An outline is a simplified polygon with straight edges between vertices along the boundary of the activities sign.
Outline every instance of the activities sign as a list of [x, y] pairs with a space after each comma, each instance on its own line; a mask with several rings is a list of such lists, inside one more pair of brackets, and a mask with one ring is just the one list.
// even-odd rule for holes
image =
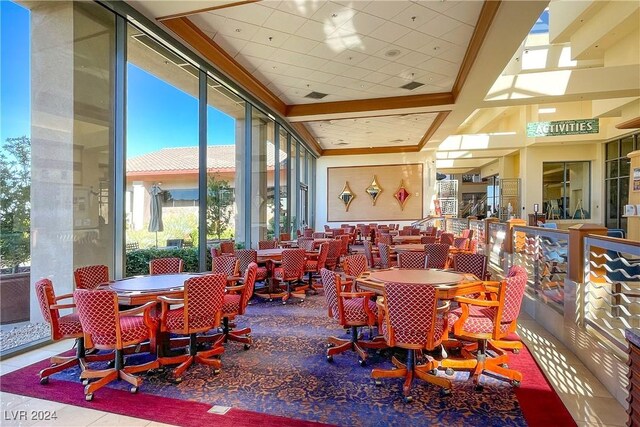
[[599, 132], [599, 118], [594, 119], [588, 119], [570, 120], [543, 122], [531, 122], [527, 124], [527, 137], [561, 136], [566, 135], [591, 134]]

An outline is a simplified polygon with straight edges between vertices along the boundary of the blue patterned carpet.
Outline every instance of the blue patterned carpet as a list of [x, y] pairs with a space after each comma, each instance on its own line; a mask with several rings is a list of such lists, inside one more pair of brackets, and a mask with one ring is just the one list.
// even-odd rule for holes
[[[438, 387], [416, 380], [412, 392], [414, 402], [406, 405], [402, 399], [402, 379], [385, 379], [381, 387], [376, 387], [370, 378], [371, 367], [392, 367], [388, 357], [371, 352], [367, 367], [359, 367], [355, 353], [349, 352], [335, 356], [333, 364], [325, 359], [326, 339], [329, 335], [347, 336], [335, 322], [327, 317], [323, 295], [309, 296], [303, 304], [291, 303], [284, 306], [278, 301], [270, 302], [254, 300], [247, 310], [247, 315], [237, 318], [238, 327], [250, 325], [253, 330], [254, 344], [250, 350], [244, 351], [241, 344], [230, 342], [222, 357], [223, 365], [221, 374], [214, 376], [210, 367], [196, 365], [191, 367], [181, 384], [175, 385], [168, 381], [166, 372], [146, 376], [141, 388], [142, 393], [226, 406], [307, 420], [350, 426], [412, 426], [435, 425], [458, 426], [525, 426], [526, 422], [512, 386], [507, 383], [483, 376], [485, 391], [478, 394], [467, 380], [468, 373], [456, 373], [451, 396], [441, 397]], [[68, 370], [52, 377], [77, 382], [78, 371]], [[127, 384], [120, 382], [110, 386], [125, 389]]]

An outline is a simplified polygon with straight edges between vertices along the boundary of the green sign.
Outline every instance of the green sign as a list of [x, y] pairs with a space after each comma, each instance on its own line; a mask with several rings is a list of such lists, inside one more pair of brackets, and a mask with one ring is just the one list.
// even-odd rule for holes
[[527, 124], [527, 137], [533, 137], [556, 136], [569, 135], [590, 134], [599, 132], [599, 119], [588, 119], [570, 120], [543, 122], [531, 122]]

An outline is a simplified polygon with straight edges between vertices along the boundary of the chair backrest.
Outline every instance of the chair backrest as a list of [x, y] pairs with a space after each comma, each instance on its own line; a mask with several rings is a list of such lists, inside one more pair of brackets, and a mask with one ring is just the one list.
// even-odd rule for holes
[[420, 229], [411, 227], [413, 228], [410, 229], [410, 234], [413, 236], [419, 236], [420, 234]]
[[393, 244], [392, 243], [392, 236], [389, 234], [385, 233], [381, 233], [378, 239], [378, 243], [383, 243], [389, 245]]
[[469, 273], [475, 275], [480, 280], [484, 280], [487, 272], [487, 256], [480, 254], [476, 254], [460, 253], [453, 256], [453, 270], [464, 273]]
[[388, 336], [384, 336], [390, 346], [402, 345], [432, 348], [436, 323], [437, 307], [436, 287], [415, 284], [397, 283], [390, 282], [385, 284], [384, 294], [386, 306], [386, 317]]
[[436, 234], [437, 228], [433, 226], [430, 226], [426, 227], [426, 235], [431, 235], [435, 236]]
[[74, 292], [74, 298], [76, 305], [78, 314], [85, 336], [89, 336], [90, 342], [98, 348], [123, 348], [121, 329], [119, 320], [118, 297], [115, 291], [109, 290], [97, 290], [79, 289]]
[[162, 258], [152, 259], [149, 263], [149, 271], [151, 275], [170, 274], [181, 273], [183, 270], [183, 259], [176, 257], [171, 257], [169, 258]]
[[471, 239], [469, 243], [468, 250], [469, 252], [475, 254], [477, 253], [478, 241], [474, 239], [472, 241]]
[[262, 240], [258, 242], [258, 247], [260, 250], [267, 249], [274, 249], [278, 247], [278, 242], [275, 240]]
[[421, 252], [415, 251], [410, 251], [408, 252], [399, 252], [397, 256], [398, 263], [398, 267], [402, 269], [427, 269], [427, 256], [426, 252], [422, 251]]
[[75, 283], [77, 289], [96, 289], [100, 284], [109, 282], [109, 270], [107, 265], [93, 265], [77, 268], [74, 272]]
[[291, 239], [291, 234], [289, 233], [283, 233], [281, 232], [278, 239], [280, 242], [285, 241], [290, 241]]
[[468, 238], [468, 239], [472, 239], [473, 237], [473, 231], [475, 230], [468, 229], [464, 229], [463, 231], [462, 229], [461, 237]]
[[343, 261], [343, 269], [346, 275], [354, 277], [357, 277], [361, 274], [367, 270], [368, 261], [365, 255], [361, 254], [356, 254], [354, 255], [346, 256]]
[[305, 268], [305, 256], [306, 254], [304, 249], [286, 249], [282, 251], [282, 256], [281, 267], [283, 270], [283, 277], [288, 278], [303, 277]]
[[247, 269], [251, 262], [257, 263], [257, 251], [252, 249], [240, 249], [235, 251], [235, 255], [238, 260], [239, 264], [239, 272], [246, 274]]
[[349, 249], [349, 245], [351, 238], [349, 235], [341, 235], [337, 237], [339, 237], [341, 244], [340, 255], [343, 256], [348, 254]]
[[342, 240], [332, 240], [328, 242], [329, 246], [328, 253], [326, 261], [326, 267], [333, 270], [336, 266], [341, 253], [342, 244]]
[[[500, 288], [499, 301], [504, 301], [501, 313], [500, 323], [504, 331], [505, 326], [512, 323], [518, 317], [527, 282], [527, 272], [525, 268], [521, 266], [512, 266], [509, 270], [507, 277]], [[506, 286], [503, 285], [506, 281]]]
[[312, 229], [304, 229], [303, 234], [304, 237], [307, 237], [312, 238], [314, 233], [314, 230]]
[[68, 331], [62, 331], [60, 327], [59, 320], [60, 317], [59, 310], [50, 308], [51, 306], [56, 304], [55, 293], [51, 280], [44, 278], [35, 283], [35, 291], [42, 314], [45, 321], [51, 325], [51, 335], [53, 340], [57, 340], [63, 338], [64, 336], [71, 337], [81, 337], [82, 333], [75, 334]]
[[380, 255], [380, 262], [382, 267], [385, 268], [390, 268], [391, 266], [390, 251], [389, 245], [384, 243], [378, 243], [378, 247]]
[[225, 290], [227, 283], [227, 276], [223, 273], [209, 274], [201, 276], [193, 277], [185, 281], [184, 286], [184, 319], [185, 331], [190, 333], [204, 331], [208, 330], [219, 325]]
[[407, 236], [411, 235], [411, 233], [409, 229], [401, 229], [403, 230], [399, 230], [398, 235], [401, 236]]
[[460, 249], [465, 250], [468, 248], [469, 239], [467, 238], [461, 237], [458, 237], [454, 238], [453, 246], [456, 248]]
[[340, 315], [343, 311], [343, 302], [341, 297], [340, 299], [340, 292], [341, 280], [340, 275], [330, 270], [323, 268], [321, 272], [324, 294], [328, 309], [328, 316], [337, 319], [342, 325], [343, 321], [343, 316]]
[[324, 243], [320, 245], [319, 249], [319, 253], [317, 259], [317, 270], [319, 270], [325, 267], [325, 266], [329, 251], [329, 245], [328, 243]]
[[453, 233], [443, 232], [440, 237], [440, 243], [444, 244], [453, 245], [454, 241], [454, 235]]
[[166, 241], [166, 245], [167, 247], [171, 247], [182, 248], [182, 247], [184, 243], [184, 239], [167, 239]]
[[314, 232], [311, 237], [315, 239], [316, 238], [324, 238], [325, 236], [325, 232]]
[[235, 242], [233, 241], [224, 241], [220, 243], [220, 250], [221, 254], [234, 254], [235, 250]]
[[254, 290], [257, 273], [257, 263], [251, 262], [248, 266], [246, 270], [244, 275], [244, 279], [243, 283], [245, 287], [242, 291], [241, 301], [240, 306], [238, 312], [240, 315], [244, 314], [249, 301], [252, 295]]
[[432, 244], [425, 244], [425, 251], [428, 257], [427, 262], [427, 268], [444, 269], [448, 259], [449, 249], [449, 245], [441, 243], [436, 243]]
[[330, 230], [333, 232], [333, 236], [336, 237], [345, 234], [345, 230], [341, 228], [334, 228]]
[[426, 236], [422, 236], [421, 239], [421, 243], [424, 244], [431, 244], [436, 243], [437, 238], [434, 236], [428, 235]]
[[222, 257], [217, 257], [212, 260], [212, 273], [216, 274], [221, 273], [225, 275], [225, 277], [232, 276], [237, 276], [239, 273], [239, 261], [237, 257], [233, 256], [220, 256]]
[[312, 238], [306, 238], [300, 237], [302, 238], [298, 238], [298, 246], [300, 249], [304, 249], [306, 251], [313, 251], [314, 247], [314, 239]]
[[373, 266], [375, 265], [374, 261], [372, 248], [372, 244], [370, 241], [364, 240], [363, 241], [364, 252], [368, 262], [369, 266]]

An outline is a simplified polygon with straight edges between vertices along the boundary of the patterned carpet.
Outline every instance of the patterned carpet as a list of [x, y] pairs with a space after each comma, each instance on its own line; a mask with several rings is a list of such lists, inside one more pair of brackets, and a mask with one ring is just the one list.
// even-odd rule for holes
[[[169, 382], [166, 373], [157, 373], [146, 377], [141, 389], [141, 393], [226, 406], [311, 421], [353, 426], [413, 426], [417, 425], [484, 426], [527, 425], [515, 391], [508, 383], [483, 375], [485, 388], [483, 393], [475, 393], [466, 373], [456, 373], [453, 390], [450, 396], [441, 397], [438, 388], [418, 380], [414, 382], [413, 392], [414, 402], [406, 405], [402, 400], [401, 379], [385, 379], [381, 387], [376, 387], [370, 378], [371, 367], [391, 367], [388, 356], [372, 352], [367, 367], [359, 367], [355, 353], [349, 352], [335, 356], [333, 363], [327, 363], [324, 352], [326, 340], [329, 335], [347, 336], [335, 322], [327, 317], [323, 295], [309, 296], [305, 302], [283, 305], [278, 301], [269, 302], [256, 300], [247, 308], [247, 315], [237, 319], [239, 328], [249, 324], [253, 330], [254, 346], [246, 352], [239, 343], [229, 343], [222, 358], [223, 364], [222, 372], [214, 377], [211, 367], [195, 365], [184, 376], [184, 381], [177, 386]], [[52, 376], [52, 380], [77, 381], [78, 371], [69, 370]], [[110, 387], [126, 389], [126, 382], [115, 383]], [[522, 357], [526, 351], [511, 358]], [[527, 374], [522, 387], [527, 386]]]

